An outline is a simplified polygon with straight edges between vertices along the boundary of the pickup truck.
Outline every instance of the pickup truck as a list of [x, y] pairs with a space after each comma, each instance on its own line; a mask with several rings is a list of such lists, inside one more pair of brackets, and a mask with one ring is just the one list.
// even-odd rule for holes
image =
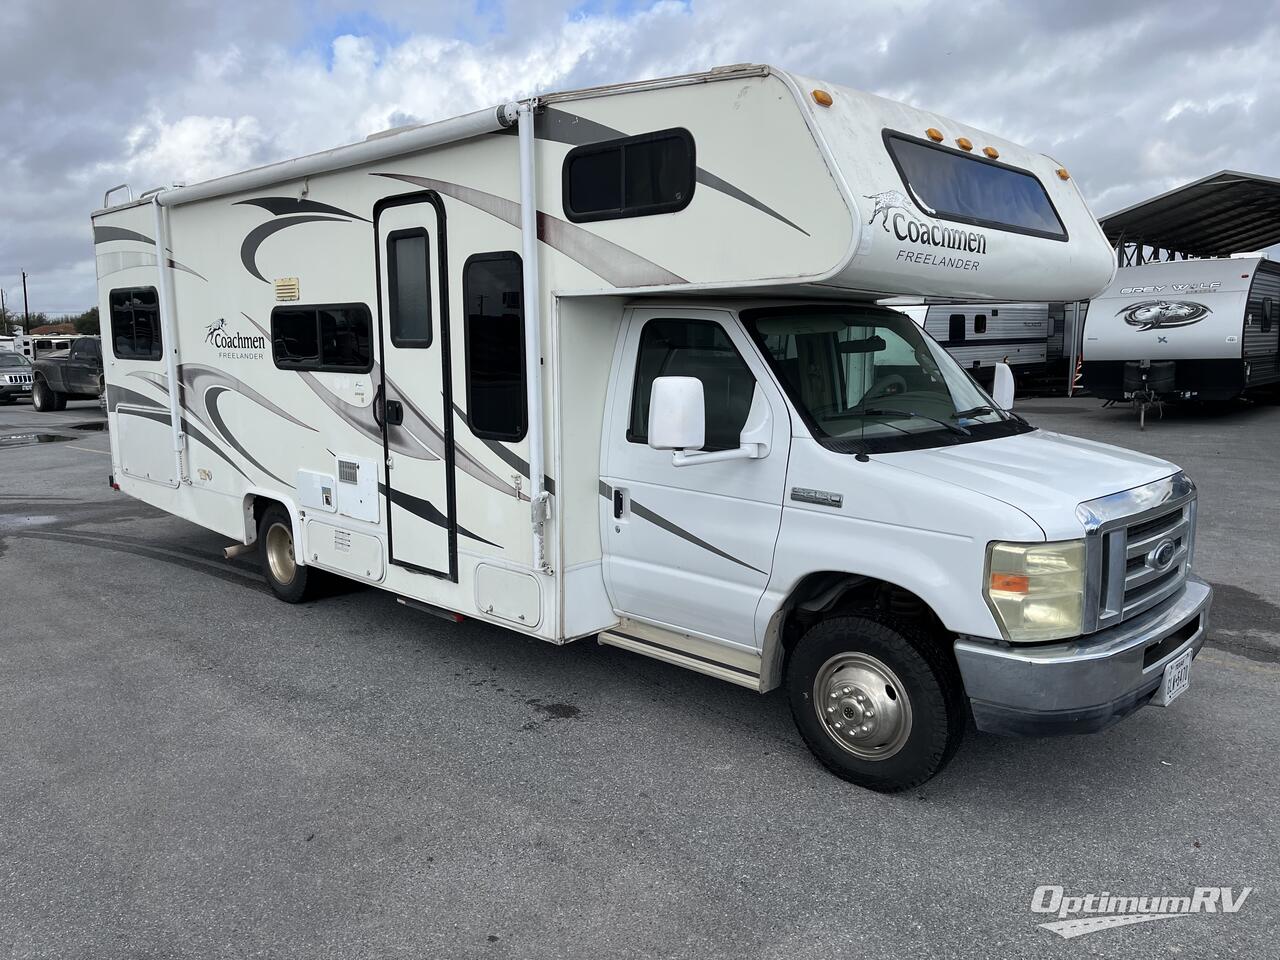
[[69, 399], [97, 399], [103, 392], [103, 366], [100, 340], [96, 337], [86, 336], [74, 340], [68, 351], [61, 351], [41, 357], [34, 362], [32, 397], [34, 408], [42, 413], [64, 409]]

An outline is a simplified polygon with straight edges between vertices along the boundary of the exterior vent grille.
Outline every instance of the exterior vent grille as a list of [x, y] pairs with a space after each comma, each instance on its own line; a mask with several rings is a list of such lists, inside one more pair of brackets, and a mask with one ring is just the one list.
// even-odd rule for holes
[[277, 301], [296, 301], [300, 299], [300, 284], [298, 278], [294, 277], [292, 278], [281, 278], [274, 281], [275, 294]]
[[358, 465], [355, 461], [338, 460], [338, 478], [340, 482], [353, 485], [358, 483]]

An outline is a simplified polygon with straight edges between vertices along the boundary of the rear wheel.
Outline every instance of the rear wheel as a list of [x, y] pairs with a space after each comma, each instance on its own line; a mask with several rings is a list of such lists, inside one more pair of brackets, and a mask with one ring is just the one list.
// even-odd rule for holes
[[786, 677], [794, 721], [807, 744], [822, 763], [841, 778], [876, 791], [894, 792], [912, 788], [928, 780], [944, 767], [957, 750], [965, 725], [963, 689], [958, 671], [944, 648], [895, 625], [856, 616], [832, 618], [810, 628], [792, 652]]
[[273, 504], [264, 511], [259, 522], [258, 535], [260, 559], [264, 576], [274, 593], [285, 602], [294, 603], [301, 602], [309, 597], [312, 577], [310, 569], [296, 561], [292, 522], [289, 514], [281, 505]]
[[37, 378], [33, 384], [32, 399], [34, 409], [39, 412], [50, 412], [65, 409], [66, 401], [64, 396], [51, 388], [43, 378]]

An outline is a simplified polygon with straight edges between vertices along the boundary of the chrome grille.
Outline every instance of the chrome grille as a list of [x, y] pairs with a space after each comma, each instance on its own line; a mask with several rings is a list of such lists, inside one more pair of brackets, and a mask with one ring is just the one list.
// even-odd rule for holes
[[1116, 624], [1150, 608], [1179, 592], [1188, 575], [1193, 554], [1196, 506], [1195, 487], [1183, 473], [1164, 480], [1080, 505], [1078, 513], [1086, 529], [1087, 559], [1085, 624], [1087, 632]]
[[33, 379], [32, 375], [28, 374], [17, 374], [15, 375], [7, 375], [8, 382], [12, 384], [16, 384], [31, 383]]

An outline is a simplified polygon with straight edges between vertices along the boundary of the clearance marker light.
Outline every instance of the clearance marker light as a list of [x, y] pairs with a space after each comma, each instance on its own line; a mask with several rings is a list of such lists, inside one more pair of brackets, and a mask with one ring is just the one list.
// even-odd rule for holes
[[823, 90], [816, 89], [811, 92], [813, 100], [818, 104], [825, 107], [831, 107], [833, 100], [831, 94]]
[[973, 147], [972, 143], [968, 138], [960, 137], [956, 141], [957, 145], [962, 149], [966, 151], [971, 151]]
[[987, 145], [983, 150], [984, 155], [990, 159], [998, 159], [1000, 155], [998, 150], [995, 148]]
[[930, 140], [937, 142], [941, 142], [944, 138], [943, 134], [936, 128], [931, 127], [926, 130], [926, 134]]
[[1060, 180], [1067, 181], [1070, 177], [1068, 171], [1064, 168], [1059, 167], [1056, 171], [1056, 174]]

